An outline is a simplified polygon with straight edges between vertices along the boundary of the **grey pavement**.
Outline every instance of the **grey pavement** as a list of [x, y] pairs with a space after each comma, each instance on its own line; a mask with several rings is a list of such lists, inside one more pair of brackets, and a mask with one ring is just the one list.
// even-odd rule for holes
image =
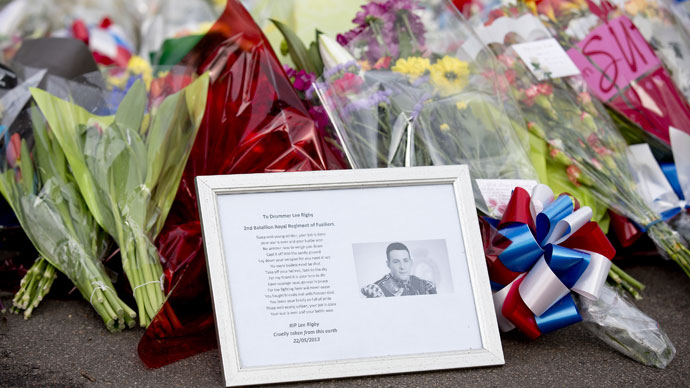
[[[665, 370], [647, 367], [621, 355], [596, 338], [580, 325], [572, 326], [530, 342], [518, 333], [504, 334], [502, 338], [506, 364], [500, 367], [442, 371], [307, 382], [277, 385], [289, 387], [515, 387], [553, 386], [564, 387], [677, 387], [690, 386], [690, 280], [672, 263], [651, 257], [646, 264], [639, 261], [623, 264], [624, 269], [647, 285], [643, 300], [637, 303], [642, 310], [658, 321], [677, 349], [677, 356]], [[136, 348], [143, 331], [139, 329], [113, 334], [106, 331], [102, 323], [85, 301], [46, 299], [27, 322], [19, 316], [8, 314], [0, 318], [0, 387], [223, 387], [223, 379], [217, 349], [158, 369], [147, 369], [138, 358]], [[2, 299], [6, 305], [10, 297], [6, 295]]]

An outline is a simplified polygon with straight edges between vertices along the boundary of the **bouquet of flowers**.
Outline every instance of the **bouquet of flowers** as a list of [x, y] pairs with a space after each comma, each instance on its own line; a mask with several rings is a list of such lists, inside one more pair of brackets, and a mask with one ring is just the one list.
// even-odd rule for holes
[[[344, 164], [328, 148], [321, 134], [292, 86], [265, 37], [238, 0], [229, 0], [220, 18], [181, 63], [189, 69], [199, 73], [209, 72], [211, 77], [206, 108], [199, 132], [193, 146], [168, 218], [156, 243], [165, 271], [168, 298], [162, 311], [148, 328], [138, 347], [140, 357], [148, 367], [158, 367], [212, 348], [217, 344], [196, 196], [195, 177], [199, 175], [231, 174], [284, 171], [300, 171], [342, 168]], [[179, 321], [179, 326], [172, 325], [170, 321], [173, 314]]]
[[[660, 44], [662, 40], [646, 40], [641, 29], [606, 0], [597, 5], [591, 1], [579, 2], [564, 0], [541, 0], [537, 7], [542, 19], [550, 28], [580, 70], [592, 94], [608, 104], [649, 133], [669, 144], [668, 132], [670, 125], [690, 134], [690, 106], [650, 44]], [[689, 77], [683, 74], [688, 65], [671, 68], [674, 75], [681, 78], [681, 84], [688, 84]], [[677, 44], [670, 47], [682, 47]], [[681, 36], [679, 31], [675, 36]]]
[[[204, 75], [192, 82], [190, 77], [179, 78], [177, 73], [169, 73], [153, 82], [150, 100], [142, 80], [135, 82], [118, 105], [114, 115], [96, 115], [76, 104], [59, 98], [39, 89], [33, 89], [32, 94], [38, 106], [45, 117], [74, 175], [76, 184], [94, 219], [118, 244], [123, 267], [136, 299], [140, 326], [147, 326], [163, 304], [162, 271], [158, 253], [153, 243], [167, 216], [180, 180], [184, 166], [199, 127], [206, 103], [208, 76]], [[166, 96], [170, 92], [184, 85], [184, 89]], [[168, 88], [161, 94], [161, 86]], [[174, 83], [179, 79], [182, 84]]]
[[47, 128], [39, 114], [35, 112], [33, 119], [34, 127], [33, 138], [22, 138], [16, 132], [11, 135], [6, 146], [3, 171], [0, 175], [0, 192], [13, 209], [22, 227], [40, 254], [39, 258], [22, 281], [22, 286], [13, 301], [15, 310], [24, 310], [25, 319], [31, 316], [32, 311], [47, 293], [56, 275], [56, 269], [65, 274], [76, 286], [84, 298], [88, 300], [103, 320], [108, 330], [115, 331], [134, 326], [136, 313], [120, 300], [100, 260], [106, 251], [109, 240], [92, 215], [78, 189], [75, 177], [67, 164], [66, 157], [55, 137], [55, 133]]
[[[314, 88], [330, 117], [345, 154], [352, 167], [359, 168], [429, 165], [468, 164], [474, 179], [503, 178], [535, 179], [536, 175], [524, 150], [527, 134], [517, 108], [509, 99], [499, 95], [501, 76], [492, 79], [482, 76], [482, 72], [489, 71], [497, 65], [491, 54], [476, 58], [477, 48], [464, 48], [462, 43], [472, 37], [472, 31], [456, 17], [456, 11], [449, 1], [391, 1], [367, 3], [354, 20], [357, 27], [338, 37], [338, 41], [350, 50], [341, 54], [334, 66], [325, 65], [325, 70]], [[488, 214], [488, 208], [475, 184], [475, 196], [478, 208]]]
[[[638, 191], [627, 156], [627, 145], [609, 118], [603, 106], [590, 95], [588, 85], [577, 73], [558, 78], [552, 77], [551, 71], [535, 60], [527, 64], [517, 52], [521, 48], [514, 44], [550, 38], [549, 32], [541, 26], [525, 27], [526, 18], [520, 18], [522, 33], [514, 34], [502, 34], [492, 47], [498, 51], [500, 61], [507, 66], [511, 81], [509, 87], [513, 90], [523, 112], [530, 122], [528, 126], [530, 132], [549, 143], [551, 155], [566, 164], [574, 181], [586, 187], [611, 208], [627, 216], [644, 227], [660, 249], [661, 253], [674, 259], [690, 277], [690, 253], [680, 235], [661, 221], [661, 215], [654, 211]], [[516, 17], [521, 14], [520, 7], [492, 10], [493, 17]], [[510, 22], [491, 20], [487, 24], [498, 23], [505, 26]], [[488, 30], [484, 28], [479, 35], [486, 35]], [[529, 16], [529, 12], [522, 11], [523, 15]], [[503, 41], [507, 35], [509, 40]]]

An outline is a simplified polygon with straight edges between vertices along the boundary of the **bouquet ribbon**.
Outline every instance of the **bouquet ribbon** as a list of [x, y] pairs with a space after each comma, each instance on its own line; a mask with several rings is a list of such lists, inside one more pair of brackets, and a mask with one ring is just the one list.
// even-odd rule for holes
[[647, 201], [662, 217], [665, 221], [690, 208], [690, 204], [686, 201], [690, 198], [690, 135], [673, 127], [670, 127], [669, 134], [672, 151], [675, 163], [657, 163], [648, 144], [637, 144], [629, 147], [629, 154], [637, 183], [642, 189], [642, 195]]
[[536, 185], [531, 197], [523, 188], [515, 188], [501, 221], [494, 220], [498, 231], [490, 240], [485, 238], [485, 249], [490, 278], [494, 288], [501, 288], [494, 295], [494, 303], [501, 331], [509, 331], [516, 327], [531, 339], [582, 320], [571, 295], [571, 291], [593, 300], [598, 298], [609, 271], [615, 250], [597, 224], [591, 221], [592, 211], [590, 207], [580, 207], [576, 200], [565, 194], [555, 199], [552, 190], [547, 185]]

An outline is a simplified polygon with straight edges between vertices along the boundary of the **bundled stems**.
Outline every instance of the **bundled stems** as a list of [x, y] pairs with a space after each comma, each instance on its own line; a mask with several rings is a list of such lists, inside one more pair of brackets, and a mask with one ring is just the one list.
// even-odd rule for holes
[[639, 292], [643, 290], [646, 287], [641, 283], [625, 272], [619, 267], [612, 263], [611, 266], [608, 277], [610, 282], [614, 286], [627, 292], [637, 300], [643, 299]]
[[648, 227], [647, 233], [657, 246], [661, 248], [661, 252], [663, 256], [669, 258], [677, 263], [688, 277], [690, 277], [690, 251], [687, 247], [687, 243], [684, 243], [680, 235], [669, 227], [665, 222], [658, 222]]
[[119, 245], [127, 248], [121, 251], [123, 267], [128, 276], [139, 311], [139, 322], [142, 327], [148, 326], [162, 305], [164, 300], [162, 285], [162, 267], [158, 258], [156, 249], [143, 232], [127, 228], [122, 231], [126, 242]]
[[24, 319], [30, 318], [33, 311], [43, 299], [49, 291], [54, 281], [57, 276], [55, 267], [50, 264], [44, 258], [39, 257], [21, 280], [19, 291], [15, 294], [10, 311], [16, 313], [24, 312]]

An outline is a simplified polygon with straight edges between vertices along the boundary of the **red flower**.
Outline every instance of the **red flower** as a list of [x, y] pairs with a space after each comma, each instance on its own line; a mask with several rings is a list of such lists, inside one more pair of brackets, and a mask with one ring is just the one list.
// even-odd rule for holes
[[381, 58], [374, 64], [373, 68], [377, 70], [384, 69], [388, 69], [390, 66], [391, 61], [391, 57], [390, 56], [386, 56]]

